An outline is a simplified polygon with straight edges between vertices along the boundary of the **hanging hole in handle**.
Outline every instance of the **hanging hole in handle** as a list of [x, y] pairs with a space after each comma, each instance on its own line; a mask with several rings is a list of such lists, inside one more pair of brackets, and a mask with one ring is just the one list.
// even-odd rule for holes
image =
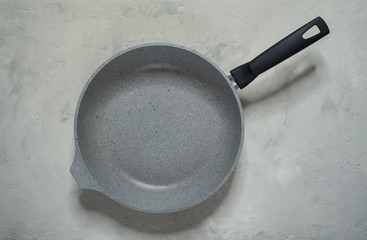
[[312, 37], [315, 36], [321, 32], [317, 25], [315, 25], [310, 28], [302, 35], [303, 39], [307, 39]]

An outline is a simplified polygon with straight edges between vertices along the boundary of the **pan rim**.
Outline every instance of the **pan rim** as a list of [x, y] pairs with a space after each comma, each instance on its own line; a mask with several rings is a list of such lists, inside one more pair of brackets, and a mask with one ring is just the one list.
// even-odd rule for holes
[[[93, 73], [85, 84], [81, 92], [77, 103], [75, 112], [74, 117], [74, 132], [75, 152], [79, 151], [81, 157], [81, 161], [85, 162], [79, 147], [78, 134], [78, 119], [80, 107], [85, 94], [91, 83], [98, 73], [108, 64], [116, 58], [126, 53], [140, 48], [161, 46], [166, 47], [170, 47], [182, 49], [192, 53], [196, 55], [209, 63], [221, 74], [228, 85], [232, 90], [232, 92], [236, 100], [239, 111], [241, 125], [240, 134], [240, 139], [236, 156], [231, 167], [225, 176], [222, 180], [217, 186], [206, 192], [200, 197], [192, 201], [185, 205], [175, 208], [162, 210], [146, 209], [141, 208], [129, 205], [117, 199], [105, 192], [103, 187], [101, 185], [99, 191], [115, 201], [127, 207], [141, 212], [152, 213], [171, 213], [181, 211], [190, 208], [199, 204], [209, 198], [221, 188], [225, 184], [232, 174], [239, 160], [242, 151], [244, 138], [244, 119], [242, 106], [238, 95], [231, 81], [223, 71], [211, 60], [202, 54], [192, 49], [179, 45], [170, 43], [158, 42], [148, 43], [136, 45], [128, 48], [115, 54], [111, 57], [102, 63]], [[89, 172], [90, 172], [86, 163], [85, 165]], [[92, 176], [94, 180], [98, 180]]]

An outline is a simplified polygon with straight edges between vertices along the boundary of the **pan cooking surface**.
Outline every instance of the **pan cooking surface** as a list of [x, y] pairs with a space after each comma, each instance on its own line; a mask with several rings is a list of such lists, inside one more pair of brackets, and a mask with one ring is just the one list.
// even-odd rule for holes
[[220, 71], [204, 59], [188, 50], [171, 46], [151, 46], [138, 48], [127, 52], [113, 59], [96, 74], [86, 90], [80, 104], [77, 121], [77, 138], [81, 154], [90, 172], [108, 195], [117, 201], [133, 208], [149, 211], [168, 211], [193, 205], [203, 200], [217, 190], [233, 169], [242, 139], [242, 120], [238, 100], [230, 86]]

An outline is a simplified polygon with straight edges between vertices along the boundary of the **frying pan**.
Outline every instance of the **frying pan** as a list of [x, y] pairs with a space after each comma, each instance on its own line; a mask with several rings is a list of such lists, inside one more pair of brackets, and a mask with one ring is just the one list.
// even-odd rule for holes
[[[238, 160], [242, 146], [244, 133], [244, 120], [240, 101], [235, 91], [248, 85], [256, 76], [305, 48], [329, 33], [326, 23], [319, 17], [294, 32], [251, 61], [232, 70], [228, 77], [210, 60], [193, 50], [178, 45], [155, 43], [133, 47], [116, 55], [103, 64], [91, 77], [82, 91], [75, 114], [74, 130], [76, 153], [70, 171], [80, 188], [100, 191], [119, 203], [131, 208], [145, 212], [164, 213], [179, 211], [193, 206], [205, 200], [219, 189], [231, 174]], [[303, 34], [316, 25], [320, 32], [309, 38], [303, 38]]]

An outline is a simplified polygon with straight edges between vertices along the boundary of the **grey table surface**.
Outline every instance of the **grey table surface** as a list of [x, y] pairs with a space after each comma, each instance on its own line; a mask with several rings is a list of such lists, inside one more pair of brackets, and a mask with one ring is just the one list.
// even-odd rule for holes
[[[367, 239], [367, 28], [367, 1], [343, 1], [339, 0], [249, 1], [141, 1], [19, 1], [0, 1], [0, 239], [232, 239]], [[331, 34], [308, 49], [270, 70], [245, 89], [238, 91], [245, 113], [245, 141], [240, 160], [234, 174], [221, 190], [200, 205], [179, 213], [158, 215], [141, 213], [121, 206], [98, 192], [79, 190], [69, 171], [74, 154], [73, 126], [74, 112], [79, 95], [88, 78], [101, 63], [118, 52], [134, 45], [152, 42], [166, 42], [180, 44], [196, 50], [210, 58], [226, 72], [249, 60], [286, 35], [316, 16], [322, 16], [330, 27]]]

